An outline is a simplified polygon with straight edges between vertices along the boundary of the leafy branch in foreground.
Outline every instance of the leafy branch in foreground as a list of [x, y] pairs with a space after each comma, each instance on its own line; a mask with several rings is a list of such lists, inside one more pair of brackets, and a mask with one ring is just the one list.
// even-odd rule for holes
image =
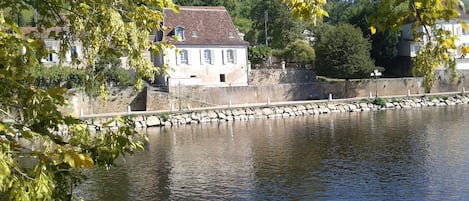
[[[434, 75], [435, 69], [439, 67], [444, 67], [452, 72], [454, 79], [456, 76], [454, 52], [456, 48], [455, 42], [458, 38], [453, 33], [447, 30], [442, 26], [438, 27], [436, 26], [439, 22], [452, 20], [460, 24], [465, 29], [467, 29], [465, 22], [459, 19], [459, 0], [407, 0], [405, 1], [395, 0], [389, 1], [379, 1], [377, 4], [377, 12], [368, 18], [376, 26], [378, 30], [393, 29], [399, 28], [406, 23], [411, 23], [413, 36], [415, 42], [421, 45], [417, 55], [413, 60], [413, 74], [419, 76], [424, 76], [424, 87], [428, 93], [433, 85], [435, 80]], [[369, 28], [374, 30], [374, 27]]]
[[[74, 117], [63, 115], [57, 108], [68, 104], [65, 97], [72, 95], [65, 88], [57, 87], [46, 88], [39, 86], [32, 72], [41, 66], [40, 61], [50, 53], [45, 44], [43, 35], [50, 32], [49, 36], [61, 41], [60, 49], [56, 52], [63, 60], [72, 43], [79, 41], [83, 47], [83, 59], [72, 58], [74, 64], [79, 65], [86, 71], [85, 87], [90, 87], [88, 83], [97, 81], [99, 85], [104, 86], [104, 80], [90, 76], [97, 70], [98, 65], [95, 61], [104, 60], [117, 56], [127, 56], [127, 65], [135, 70], [137, 77], [137, 86], [141, 86], [141, 77], [152, 78], [156, 72], [151, 62], [142, 56], [144, 52], [150, 49], [157, 53], [170, 45], [166, 42], [155, 44], [148, 40], [148, 36], [156, 29], [163, 29], [161, 22], [164, 16], [161, 11], [165, 6], [177, 11], [177, 7], [170, 1], [149, 1], [142, 3], [131, 1], [97, 1], [92, 0], [72, 1], [61, 0], [53, 1], [30, 1], [2, 0], [0, 4], [0, 72], [0, 103], [0, 200], [71, 200], [74, 186], [83, 178], [81, 172], [82, 168], [91, 168], [97, 165], [111, 167], [115, 159], [143, 148], [145, 137], [134, 130], [133, 122], [125, 118], [119, 118], [105, 123], [102, 131], [90, 132], [85, 122]], [[16, 13], [35, 8], [38, 17], [36, 31], [30, 34], [23, 34], [15, 19]], [[118, 124], [120, 129], [112, 130], [105, 124]]]

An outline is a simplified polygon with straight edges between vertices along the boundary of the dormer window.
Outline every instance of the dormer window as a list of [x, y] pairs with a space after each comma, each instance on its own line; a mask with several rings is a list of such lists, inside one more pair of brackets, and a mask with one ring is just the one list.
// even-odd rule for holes
[[175, 29], [175, 35], [177, 36], [183, 41], [185, 40], [184, 33], [184, 27], [180, 26], [177, 26]]
[[195, 38], [196, 37], [198, 36], [196, 31], [192, 31], [191, 34], [191, 36]]
[[230, 38], [234, 38], [234, 36], [233, 32], [228, 32], [228, 37]]

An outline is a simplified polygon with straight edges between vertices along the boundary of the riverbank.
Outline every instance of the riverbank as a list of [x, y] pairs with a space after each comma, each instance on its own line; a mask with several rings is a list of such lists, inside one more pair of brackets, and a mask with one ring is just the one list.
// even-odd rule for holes
[[[320, 115], [332, 113], [357, 112], [362, 112], [395, 109], [405, 109], [412, 108], [448, 106], [469, 103], [469, 96], [465, 94], [457, 94], [455, 95], [447, 95], [411, 97], [375, 98], [369, 98], [333, 101], [323, 100], [325, 101], [311, 101], [275, 103], [268, 103], [264, 105], [228, 106], [224, 107], [204, 108], [200, 108], [195, 110], [181, 111], [166, 111], [151, 113], [131, 113], [121, 116], [130, 116], [135, 123], [136, 128], [157, 127], [172, 127], [181, 125], [211, 123], [235, 121], [243, 121], [259, 119], [280, 118], [289, 118], [298, 116], [313, 115]], [[109, 121], [112, 117], [110, 116], [95, 116], [82, 118], [88, 123], [90, 130], [98, 129], [103, 126], [103, 122]], [[118, 127], [117, 123], [108, 125], [112, 127]]]

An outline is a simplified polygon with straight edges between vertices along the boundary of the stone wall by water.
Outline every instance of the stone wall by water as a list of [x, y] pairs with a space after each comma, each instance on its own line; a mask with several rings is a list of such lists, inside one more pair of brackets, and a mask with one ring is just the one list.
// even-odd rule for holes
[[[394, 109], [401, 109], [427, 107], [446, 106], [469, 103], [469, 95], [456, 95], [452, 96], [426, 96], [410, 98], [406, 98], [378, 99], [383, 102], [375, 104], [380, 101], [363, 99], [365, 100], [346, 102], [338, 102], [328, 101], [324, 102], [298, 103], [268, 106], [248, 107], [244, 107], [206, 110], [200, 111], [192, 111], [168, 113], [148, 114], [133, 115], [133, 120], [136, 124], [136, 128], [155, 127], [163, 126], [167, 127], [191, 124], [211, 123], [235, 121], [244, 121], [257, 119], [278, 118], [288, 118], [297, 116], [314, 115], [318, 115], [332, 113], [359, 112]], [[97, 119], [87, 119], [91, 129], [99, 129], [102, 125], [101, 123], [110, 120], [106, 118]], [[112, 124], [109, 126], [117, 126], [117, 124]]]

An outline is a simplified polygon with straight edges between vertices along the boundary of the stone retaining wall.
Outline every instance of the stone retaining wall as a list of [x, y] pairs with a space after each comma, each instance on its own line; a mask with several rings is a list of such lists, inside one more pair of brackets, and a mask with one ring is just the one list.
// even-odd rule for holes
[[[242, 121], [258, 119], [277, 118], [288, 118], [297, 116], [314, 115], [318, 115], [332, 113], [359, 112], [393, 109], [399, 109], [429, 107], [444, 106], [462, 104], [469, 104], [469, 95], [456, 95], [454, 96], [442, 96], [407, 98], [402, 98], [382, 99], [380, 105], [375, 104], [365, 99], [360, 101], [350, 102], [322, 102], [292, 105], [276, 106], [233, 108], [199, 111], [192, 111], [177, 113], [163, 113], [151, 115], [138, 115], [132, 118], [137, 128], [154, 127], [164, 126], [169, 127], [190, 124], [213, 123], [235, 121]], [[90, 129], [100, 129], [101, 123], [110, 120], [105, 118], [98, 120], [87, 119]], [[109, 126], [118, 126], [116, 123]], [[375, 103], [380, 102], [375, 100]]]

